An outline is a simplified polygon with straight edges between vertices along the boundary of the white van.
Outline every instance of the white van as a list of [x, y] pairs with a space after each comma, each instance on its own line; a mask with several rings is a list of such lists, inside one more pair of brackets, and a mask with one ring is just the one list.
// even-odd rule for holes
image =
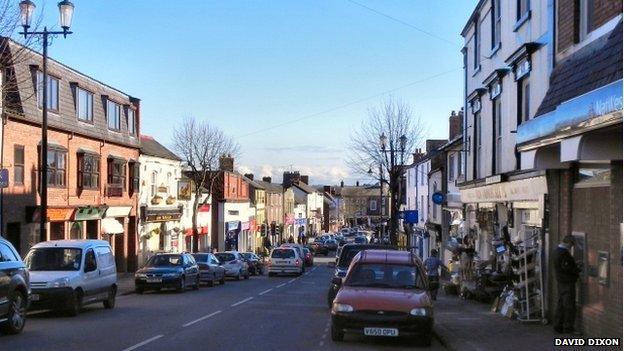
[[31, 248], [24, 261], [30, 272], [31, 306], [36, 307], [62, 309], [72, 316], [77, 315], [83, 306], [91, 303], [103, 302], [105, 308], [110, 309], [114, 307], [117, 290], [117, 276], [115, 260], [110, 246], [107, 241], [97, 240], [58, 240], [38, 243]]

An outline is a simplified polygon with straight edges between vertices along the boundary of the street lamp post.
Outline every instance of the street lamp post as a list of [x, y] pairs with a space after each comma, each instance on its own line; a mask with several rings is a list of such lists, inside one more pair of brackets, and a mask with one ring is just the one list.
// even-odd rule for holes
[[36, 6], [31, 0], [24, 0], [19, 3], [20, 11], [21, 24], [24, 30], [20, 34], [26, 38], [29, 36], [41, 36], [43, 40], [43, 61], [42, 66], [43, 80], [41, 88], [42, 100], [42, 128], [41, 151], [40, 163], [39, 167], [40, 171], [40, 194], [41, 198], [40, 213], [40, 241], [47, 241], [46, 229], [47, 213], [47, 162], [48, 147], [47, 136], [47, 126], [48, 94], [47, 87], [48, 83], [47, 58], [48, 39], [50, 35], [62, 35], [65, 37], [73, 32], [69, 31], [72, 21], [74, 6], [70, 1], [65, 0], [58, 3], [62, 31], [49, 31], [46, 26], [42, 31], [29, 31]]

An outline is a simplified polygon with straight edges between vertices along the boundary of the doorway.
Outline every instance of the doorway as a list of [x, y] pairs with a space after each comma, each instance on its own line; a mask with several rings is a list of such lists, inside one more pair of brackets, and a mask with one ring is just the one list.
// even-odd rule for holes
[[50, 231], [49, 236], [50, 240], [61, 240], [65, 239], [64, 231], [65, 229], [65, 223], [63, 222], [50, 222]]
[[98, 220], [88, 220], [90, 221], [86, 221], [87, 239], [98, 239]]
[[15, 248], [17, 252], [21, 254], [21, 224], [18, 222], [15, 222], [11, 223], [7, 223], [7, 239]]
[[136, 217], [132, 216], [129, 219], [128, 223], [127, 250], [128, 257], [127, 262], [127, 266], [128, 271], [132, 271], [132, 272], [136, 271], [138, 267], [137, 262], [137, 252], [136, 248], [137, 244], [136, 221]]

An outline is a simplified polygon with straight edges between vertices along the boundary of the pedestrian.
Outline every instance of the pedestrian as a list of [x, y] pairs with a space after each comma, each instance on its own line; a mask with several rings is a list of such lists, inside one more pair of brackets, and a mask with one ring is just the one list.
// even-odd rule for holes
[[448, 269], [438, 257], [438, 252], [436, 249], [432, 249], [429, 257], [425, 260], [424, 264], [426, 271], [429, 284], [431, 291], [431, 296], [433, 300], [437, 300], [437, 294], [439, 287], [439, 272], [440, 268], [444, 269], [448, 272]]
[[576, 283], [579, 277], [580, 269], [569, 251], [575, 245], [575, 238], [571, 235], [566, 235], [555, 250], [554, 256], [555, 274], [557, 283], [558, 301], [556, 308], [554, 328], [557, 333], [573, 333], [574, 329], [576, 312]]

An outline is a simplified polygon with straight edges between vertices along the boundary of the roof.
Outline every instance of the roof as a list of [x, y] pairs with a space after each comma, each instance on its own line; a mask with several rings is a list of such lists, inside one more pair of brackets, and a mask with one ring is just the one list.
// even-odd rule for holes
[[283, 193], [284, 190], [282, 185], [281, 184], [271, 183], [263, 181], [257, 181], [255, 182], [263, 186], [268, 193]]
[[600, 37], [571, 55], [556, 65], [551, 75], [549, 88], [535, 116], [540, 116], [555, 110], [557, 106], [566, 101], [621, 79], [623, 74], [622, 62], [622, 20], [611, 32]]
[[[340, 196], [345, 197], [371, 196], [379, 196], [380, 191], [379, 189], [379, 185], [375, 185], [371, 186], [345, 186], [339, 189]], [[386, 195], [387, 193], [386, 188], [384, 188], [383, 194]]]
[[157, 141], [153, 137], [145, 135], [141, 135], [141, 154], [151, 156], [178, 161], [183, 161], [178, 156]]
[[54, 247], [85, 248], [93, 246], [98, 246], [102, 245], [106, 246], [110, 246], [108, 242], [103, 240], [85, 239], [87, 240], [56, 240], [41, 242], [33, 246], [33, 248], [45, 248]]
[[402, 264], [413, 264], [414, 260], [414, 255], [407, 251], [389, 250], [385, 250], [375, 249], [373, 250], [366, 250], [359, 253], [360, 257], [358, 262], [362, 263], [379, 263]]
[[472, 23], [477, 19], [479, 18], [479, 12], [481, 8], [486, 1], [487, 0], [480, 0], [471, 14], [467, 22], [463, 28], [461, 32], [461, 36], [465, 36]]
[[309, 194], [315, 193], [319, 191], [318, 190], [302, 182], [297, 182], [299, 183], [293, 183], [293, 186], [300, 188], [300, 189]]
[[242, 176], [243, 180], [255, 188], [264, 190], [266, 188], [258, 182], [250, 179], [244, 176]]

